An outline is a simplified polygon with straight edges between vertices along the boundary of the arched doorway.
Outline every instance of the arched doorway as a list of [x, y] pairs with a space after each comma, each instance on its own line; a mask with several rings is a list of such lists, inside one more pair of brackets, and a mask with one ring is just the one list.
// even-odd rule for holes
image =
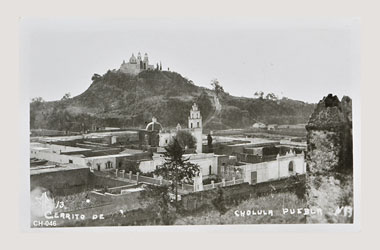
[[290, 176], [291, 175], [295, 173], [295, 165], [293, 161], [290, 161], [288, 167], [288, 171]]

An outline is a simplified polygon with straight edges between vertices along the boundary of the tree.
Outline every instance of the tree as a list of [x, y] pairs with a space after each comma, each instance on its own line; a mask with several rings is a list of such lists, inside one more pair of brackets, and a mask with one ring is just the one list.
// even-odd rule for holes
[[30, 108], [30, 117], [31, 127], [35, 126], [34, 125], [35, 120], [39, 110], [40, 109], [42, 108], [45, 101], [44, 101], [42, 97], [36, 97], [31, 99]]
[[70, 131], [73, 125], [73, 118], [67, 110], [62, 109], [54, 107], [52, 112], [50, 114], [48, 121], [48, 126], [52, 128], [56, 128], [57, 130], [66, 131]]
[[207, 117], [208, 117], [211, 112], [212, 111], [214, 107], [211, 101], [210, 102], [210, 97], [207, 93], [207, 92], [203, 90], [200, 95], [196, 98], [194, 102], [197, 103], [199, 108], [202, 112], [202, 116]]
[[101, 79], [101, 76], [100, 75], [95, 73], [92, 77], [91, 79], [92, 81], [96, 81]]
[[273, 93], [269, 93], [266, 95], [266, 99], [271, 100], [275, 100], [273, 101], [278, 100], [278, 97]]
[[71, 94], [70, 93], [66, 93], [61, 99], [62, 101], [67, 100], [71, 97]]
[[218, 80], [216, 78], [212, 80], [211, 81], [211, 85], [214, 89], [215, 92], [217, 96], [221, 93], [224, 93], [224, 89], [223, 88], [220, 84]]
[[44, 102], [44, 99], [41, 97], [34, 97], [36, 98], [32, 98], [31, 103], [38, 103], [39, 104]]
[[181, 147], [185, 149], [188, 148], [195, 148], [196, 144], [196, 139], [192, 134], [187, 131], [178, 131], [175, 137], [178, 141]]
[[256, 98], [263, 99], [264, 93], [263, 91], [256, 91], [254, 94], [254, 95]]
[[145, 201], [148, 198], [153, 198], [154, 200], [154, 205], [150, 208], [154, 211], [157, 212], [160, 218], [161, 218], [162, 224], [167, 225], [172, 225], [175, 219], [175, 215], [173, 212], [172, 214], [173, 208], [171, 205], [171, 198], [169, 194], [169, 186], [165, 185], [158, 186], [152, 185], [148, 185], [143, 189], [145, 189], [140, 198]]
[[126, 171], [125, 172], [125, 173], [129, 173], [131, 170], [133, 174], [136, 174], [137, 172], [141, 172], [139, 168], [139, 163], [138, 165], [137, 161], [131, 160], [127, 160], [123, 162], [119, 162], [119, 166], [117, 166], [117, 169]]
[[191, 182], [192, 178], [198, 174], [200, 170], [199, 166], [196, 164], [190, 163], [188, 157], [187, 159], [183, 157], [185, 150], [181, 146], [179, 142], [175, 137], [173, 139], [166, 148], [166, 152], [164, 153], [165, 161], [163, 165], [155, 170], [154, 174], [161, 176], [165, 179], [171, 181], [170, 190], [175, 193], [175, 207], [178, 208], [178, 185]]

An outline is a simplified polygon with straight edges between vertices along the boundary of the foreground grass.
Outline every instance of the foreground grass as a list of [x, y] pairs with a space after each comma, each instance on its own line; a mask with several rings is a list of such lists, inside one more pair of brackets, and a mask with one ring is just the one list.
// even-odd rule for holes
[[[222, 214], [214, 209], [206, 210], [196, 214], [177, 218], [174, 224], [177, 225], [205, 225], [228, 224], [305, 224], [305, 216], [302, 214], [283, 214], [283, 208], [294, 209], [306, 207], [306, 202], [297, 198], [295, 194], [288, 192], [286, 193], [279, 193], [247, 200], [236, 206], [229, 207], [226, 213]], [[242, 216], [236, 216], [236, 212], [240, 215], [240, 211], [248, 211], [246, 210], [255, 211], [264, 210], [268, 213], [269, 209], [273, 211], [273, 216], [269, 215], [250, 215], [248, 217], [246, 212], [244, 217]]]

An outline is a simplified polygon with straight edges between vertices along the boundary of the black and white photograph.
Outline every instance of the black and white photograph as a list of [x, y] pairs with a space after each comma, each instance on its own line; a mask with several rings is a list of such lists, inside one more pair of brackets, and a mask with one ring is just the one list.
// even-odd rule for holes
[[357, 110], [359, 103], [359, 21], [354, 18], [338, 19], [212, 18], [25, 18], [20, 21], [20, 41], [21, 85], [28, 97], [28, 150], [28, 165], [24, 167], [29, 179], [28, 189], [29, 225], [31, 229], [110, 227], [154, 227], [237, 225], [352, 225], [356, 224], [357, 188], [357, 173], [360, 169], [356, 143], [360, 137], [354, 125], [360, 122]]

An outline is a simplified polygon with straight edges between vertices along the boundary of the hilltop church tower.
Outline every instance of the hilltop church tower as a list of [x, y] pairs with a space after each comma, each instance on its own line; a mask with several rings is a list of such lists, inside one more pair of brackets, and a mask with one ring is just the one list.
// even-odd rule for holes
[[145, 52], [143, 61], [144, 67], [145, 70], [148, 64], [149, 66], [149, 61], [147, 53], [146, 54]]
[[[138, 62], [141, 62], [142, 58], [141, 60], [141, 53], [139, 51], [138, 54], [137, 58]], [[132, 53], [132, 55], [133, 55], [133, 54]]]
[[191, 110], [190, 111], [190, 115], [188, 118], [188, 127], [192, 134], [196, 139], [197, 141], [196, 145], [196, 149], [197, 153], [201, 153], [202, 151], [202, 117], [200, 113], [200, 111], [196, 103], [194, 103]]

